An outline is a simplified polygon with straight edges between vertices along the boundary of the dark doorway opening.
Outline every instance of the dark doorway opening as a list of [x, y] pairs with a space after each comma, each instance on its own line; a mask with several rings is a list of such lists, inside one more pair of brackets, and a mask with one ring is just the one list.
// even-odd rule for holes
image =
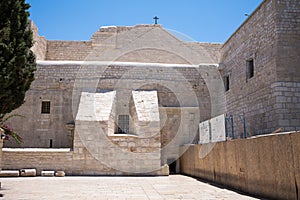
[[176, 171], [177, 165], [176, 164], [176, 160], [174, 161], [175, 160], [171, 160], [171, 164], [169, 161], [170, 165], [169, 163], [169, 170], [170, 174], [176, 174], [177, 172]]

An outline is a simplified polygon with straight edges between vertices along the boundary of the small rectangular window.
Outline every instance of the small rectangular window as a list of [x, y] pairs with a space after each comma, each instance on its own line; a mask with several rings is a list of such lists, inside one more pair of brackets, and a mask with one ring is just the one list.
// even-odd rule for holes
[[229, 91], [230, 87], [230, 81], [229, 83], [230, 78], [229, 80], [229, 75], [228, 75], [224, 77], [224, 83], [225, 91]]
[[129, 115], [119, 115], [118, 118], [118, 133], [121, 134], [128, 134], [129, 132]]
[[251, 59], [247, 61], [247, 80], [253, 77], [254, 75], [254, 61], [255, 60]]
[[41, 113], [44, 114], [50, 114], [50, 101], [43, 101], [42, 104]]

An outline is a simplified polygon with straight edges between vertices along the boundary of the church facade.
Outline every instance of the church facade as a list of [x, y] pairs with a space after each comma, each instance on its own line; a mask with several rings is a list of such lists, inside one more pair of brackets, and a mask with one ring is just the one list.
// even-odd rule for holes
[[[38, 67], [31, 88], [26, 94], [25, 103], [14, 112], [26, 117], [11, 119], [10, 124], [24, 139], [24, 143], [20, 145], [5, 143], [6, 147], [71, 149], [67, 152], [56, 152], [57, 164], [51, 163], [51, 152], [37, 153], [33, 155], [28, 152], [4, 152], [2, 168], [15, 168], [34, 167], [40, 169], [50, 168], [65, 171], [69, 174], [167, 174], [165, 166], [175, 162], [182, 155], [178, 148], [186, 144], [199, 143], [199, 123], [219, 115], [242, 115], [246, 120], [246, 135], [251, 136], [271, 133], [276, 130], [287, 131], [300, 130], [300, 28], [299, 2], [295, 0], [265, 0], [261, 4], [224, 44], [192, 42], [183, 42], [167, 31], [160, 25], [138, 25], [131, 27], [101, 27], [92, 37], [90, 41], [50, 41], [38, 35], [37, 28], [32, 22], [31, 27], [34, 33], [35, 46], [33, 48], [37, 58]], [[236, 137], [241, 137], [245, 127], [236, 125]], [[178, 170], [178, 161], [174, 171]]]

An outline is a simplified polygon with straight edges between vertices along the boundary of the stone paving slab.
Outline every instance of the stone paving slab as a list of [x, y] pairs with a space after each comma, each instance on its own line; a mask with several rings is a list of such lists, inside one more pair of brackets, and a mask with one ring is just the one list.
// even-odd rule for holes
[[182, 199], [187, 200], [205, 199], [206, 200], [221, 199], [225, 200], [230, 199], [248, 200], [255, 199], [229, 190], [223, 189], [204, 183], [192, 178], [180, 175], [173, 175], [166, 177], [63, 177], [59, 178], [55, 177], [41, 177], [19, 178], [1, 178], [2, 188], [0, 192], [5, 197], [0, 197], [0, 200], [56, 200], [60, 199], [69, 200], [97, 200], [170, 200]]

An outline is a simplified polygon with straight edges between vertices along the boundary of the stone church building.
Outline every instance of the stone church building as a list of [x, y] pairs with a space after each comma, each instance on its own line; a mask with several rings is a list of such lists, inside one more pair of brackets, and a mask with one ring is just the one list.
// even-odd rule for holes
[[[34, 167], [39, 171], [45, 169], [64, 170], [69, 174], [75, 175], [153, 174], [169, 174], [166, 164], [174, 166], [173, 170], [178, 171], [179, 165], [176, 161], [181, 154], [178, 147], [188, 144], [199, 142], [199, 123], [220, 115], [242, 115], [246, 120], [246, 135], [251, 136], [271, 133], [276, 130], [287, 131], [300, 130], [300, 16], [299, 0], [264, 0], [261, 4], [232, 35], [224, 44], [193, 42], [185, 42], [168, 32], [160, 24], [117, 27], [113, 26], [103, 27], [93, 34], [89, 41], [52, 41], [38, 35], [37, 27], [31, 22], [35, 43], [33, 50], [36, 55], [38, 66], [35, 76], [35, 80], [26, 94], [25, 103], [14, 112], [25, 116], [25, 118], [15, 118], [9, 123], [25, 140], [21, 145], [5, 143], [6, 147], [32, 148], [31, 150], [21, 149], [8, 149], [3, 152], [2, 164], [4, 169]], [[236, 137], [241, 137], [243, 127], [236, 125]]]

